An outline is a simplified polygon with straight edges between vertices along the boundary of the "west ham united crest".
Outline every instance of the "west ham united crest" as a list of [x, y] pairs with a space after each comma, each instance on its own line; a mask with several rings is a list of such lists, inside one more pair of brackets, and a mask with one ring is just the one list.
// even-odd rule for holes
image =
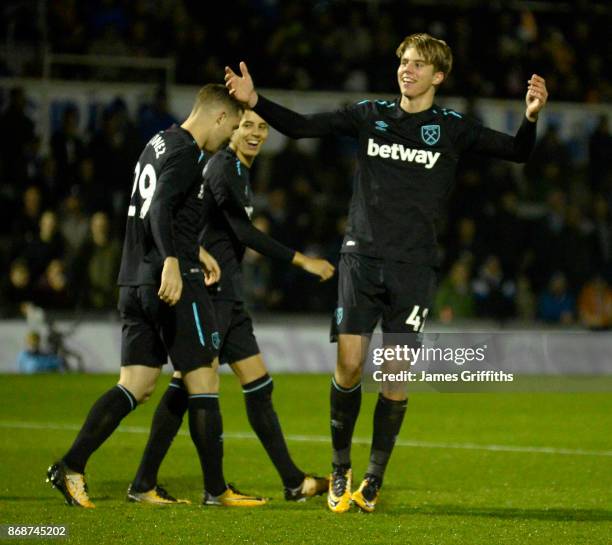
[[340, 325], [343, 319], [343, 307], [337, 307], [335, 311], [335, 317], [337, 325]]
[[440, 125], [426, 125], [421, 127], [421, 136], [424, 143], [431, 146], [436, 144], [440, 138]]

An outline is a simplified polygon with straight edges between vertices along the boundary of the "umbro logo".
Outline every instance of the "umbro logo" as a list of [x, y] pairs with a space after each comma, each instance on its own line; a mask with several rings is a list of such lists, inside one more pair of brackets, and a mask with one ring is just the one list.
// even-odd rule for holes
[[375, 122], [376, 128], [377, 129], [385, 132], [389, 125], [385, 122], [381, 120]]

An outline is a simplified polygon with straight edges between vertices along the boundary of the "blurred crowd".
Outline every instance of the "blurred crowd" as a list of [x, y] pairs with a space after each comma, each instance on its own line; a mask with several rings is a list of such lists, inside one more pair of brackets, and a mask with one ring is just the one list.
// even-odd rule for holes
[[[226, 64], [236, 65], [239, 60], [247, 60], [260, 86], [275, 88], [395, 92], [395, 49], [407, 34], [426, 31], [450, 43], [455, 57], [453, 73], [444, 86], [444, 92], [462, 96], [516, 98], [523, 96], [526, 75], [535, 71], [546, 78], [550, 94], [557, 100], [603, 102], [612, 98], [612, 88], [608, 62], [612, 55], [612, 41], [605, 39], [612, 24], [612, 9], [606, 1], [582, 0], [570, 3], [546, 2], [531, 3], [534, 11], [501, 2], [419, 2], [414, 5], [405, 1], [359, 2], [346, 0], [306, 2], [294, 0], [235, 0], [231, 9], [212, 10], [208, 3], [196, 0], [99, 0], [92, 1], [58, 0], [43, 3], [45, 11], [40, 14], [38, 2], [13, 2], [14, 6], [0, 14], [0, 26], [9, 43], [48, 46], [55, 53], [175, 58], [177, 82], [193, 84], [218, 80]], [[144, 72], [70, 67], [55, 71], [54, 77], [94, 78], [110, 77], [146, 79]], [[40, 75], [42, 63], [36, 55], [28, 61], [3, 69], [11, 75]]]
[[[580, 322], [593, 329], [612, 326], [612, 139], [607, 118], [602, 117], [585, 143], [587, 161], [578, 161], [573, 151], [578, 144], [561, 140], [556, 123], [542, 124], [533, 157], [526, 167], [469, 156], [459, 165], [457, 186], [439, 228], [441, 247], [440, 283], [433, 314], [444, 322], [473, 318], [486, 318], [498, 321], [515, 319], [565, 324]], [[116, 304], [116, 280], [134, 163], [143, 145], [154, 133], [175, 121], [162, 92], [131, 116], [120, 97], [103, 107], [97, 126], [87, 133], [79, 130], [79, 110], [67, 103], [52, 134], [48, 153], [42, 153], [37, 128], [27, 114], [24, 89], [15, 88], [7, 95], [1, 115], [0, 170], [0, 264], [3, 271], [0, 289], [0, 315], [18, 316], [27, 300], [49, 311], [112, 311]], [[252, 178], [256, 197], [254, 221], [257, 227], [292, 247], [336, 262], [345, 227], [354, 163], [354, 142], [332, 138], [318, 141], [316, 149], [308, 154], [290, 139], [277, 154], [263, 154], [254, 164]], [[245, 258], [245, 286], [250, 306], [257, 311], [328, 312], [335, 307], [336, 282], [320, 284], [294, 267], [279, 264], [249, 251]], [[478, 117], [472, 106], [467, 114]]]
[[[553, 99], [597, 103], [611, 100], [612, 88], [606, 60], [611, 58], [612, 41], [604, 39], [612, 21], [606, 3], [581, 0], [570, 10], [555, 9], [555, 2], [538, 2], [538, 11], [500, 9], [500, 3], [435, 3], [408, 9], [405, 2], [238, 0], [231, 10], [212, 10], [208, 3], [192, 0], [97, 0], [93, 2], [58, 0], [51, 2], [14, 2], [0, 13], [0, 24], [8, 50], [22, 44], [59, 53], [175, 58], [177, 83], [197, 84], [219, 80], [224, 65], [247, 59], [260, 87], [308, 90], [395, 92], [395, 46], [409, 33], [427, 31], [448, 41], [455, 55], [454, 69], [441, 93], [472, 98], [523, 98], [526, 75], [536, 71], [544, 76]], [[537, 320], [566, 324], [580, 322], [593, 329], [612, 326], [612, 139], [607, 119], [603, 116], [587, 140], [564, 141], [555, 122], [540, 126], [538, 145], [527, 167], [467, 157], [459, 167], [456, 188], [440, 226], [440, 284], [433, 314], [444, 322], [473, 318]], [[27, 114], [25, 90], [16, 87], [2, 99], [0, 119], [0, 267], [0, 316], [16, 316], [28, 300], [48, 310], [112, 311], [116, 303], [116, 279], [134, 162], [147, 139], [176, 121], [162, 91], [133, 113], [120, 97], [105, 105], [84, 131], [75, 105], [65, 104], [55, 125], [48, 150], [41, 147], [40, 130]], [[353, 142], [324, 138], [310, 154], [289, 140], [279, 153], [260, 157], [253, 168], [257, 226], [293, 248], [336, 261], [345, 226], [354, 165]], [[258, 311], [328, 312], [335, 307], [336, 283], [319, 284], [299, 271], [246, 252], [245, 281], [250, 305]], [[52, 77], [136, 79], [155, 84], [144, 72], [57, 66]], [[0, 75], [40, 76], [42, 58], [34, 56], [22, 63], [0, 62]], [[479, 117], [472, 105], [467, 114]]]

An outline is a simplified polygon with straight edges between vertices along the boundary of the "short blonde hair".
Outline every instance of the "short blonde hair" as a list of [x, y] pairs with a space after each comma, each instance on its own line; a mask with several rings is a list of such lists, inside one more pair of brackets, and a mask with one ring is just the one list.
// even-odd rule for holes
[[435, 71], [443, 72], [447, 77], [452, 68], [452, 51], [445, 41], [437, 39], [426, 33], [416, 33], [408, 36], [401, 42], [396, 51], [397, 56], [401, 59], [406, 49], [413, 47], [421, 53], [427, 62], [433, 65]]

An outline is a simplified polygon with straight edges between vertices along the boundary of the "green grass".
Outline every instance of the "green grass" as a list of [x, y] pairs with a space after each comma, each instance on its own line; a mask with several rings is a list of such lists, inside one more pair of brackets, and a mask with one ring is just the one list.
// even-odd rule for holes
[[[347, 543], [443, 545], [450, 544], [597, 544], [612, 543], [612, 395], [606, 393], [413, 394], [376, 513], [368, 515], [354, 511], [338, 516], [328, 512], [323, 496], [298, 505], [283, 501], [281, 483], [258, 441], [236, 436], [250, 431], [240, 391], [233, 377], [223, 376], [221, 400], [225, 432], [225, 474], [241, 489], [273, 497], [269, 505], [255, 509], [205, 508], [198, 506], [202, 487], [198, 460], [184, 426], [161, 470], [160, 479], [174, 495], [191, 498], [195, 505], [158, 508], [125, 503], [124, 494], [138, 463], [147, 436], [132, 428], [146, 428], [168, 378], [164, 378], [152, 401], [128, 416], [116, 434], [93, 455], [88, 466], [89, 491], [98, 509], [89, 511], [66, 507], [60, 495], [43, 482], [46, 467], [66, 451], [92, 402], [115, 382], [114, 376], [0, 376], [0, 524], [68, 524], [70, 537], [53, 543], [206, 544], [314, 543], [343, 545]], [[305, 470], [323, 474], [329, 470], [330, 444], [312, 436], [328, 436], [328, 376], [275, 376], [275, 403], [285, 431], [295, 460]], [[435, 447], [434, 443], [543, 447], [592, 451], [588, 454]], [[370, 437], [374, 395], [366, 393], [355, 436], [364, 439]], [[369, 448], [364, 440], [353, 446], [354, 470], [359, 481], [366, 466]]]

